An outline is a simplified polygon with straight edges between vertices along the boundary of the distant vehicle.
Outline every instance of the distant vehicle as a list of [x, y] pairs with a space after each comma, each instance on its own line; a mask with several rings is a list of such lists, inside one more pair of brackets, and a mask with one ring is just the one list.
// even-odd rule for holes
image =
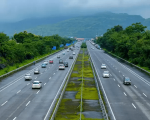
[[65, 61], [64, 64], [65, 67], [68, 67], [68, 62]]
[[106, 69], [106, 65], [104, 64], [102, 64], [101, 67], [101, 69]]
[[68, 49], [68, 46], [64, 46], [64, 49]]
[[59, 66], [59, 70], [65, 70], [65, 68], [64, 64], [60, 64]]
[[65, 55], [65, 52], [63, 52], [63, 55]]
[[53, 64], [53, 60], [51, 58], [49, 61], [49, 64]]
[[46, 68], [46, 64], [44, 62], [41, 66], [42, 68]]
[[59, 61], [59, 64], [63, 64], [63, 60], [61, 58]]
[[42, 88], [42, 84], [41, 83], [43, 82], [38, 81], [34, 81], [32, 84], [32, 89], [36, 88], [40, 88], [38, 89]]
[[123, 80], [123, 84], [127, 85], [131, 85], [131, 81], [129, 77], [124, 77]]
[[74, 55], [75, 55], [75, 52], [71, 53]]
[[30, 74], [26, 74], [24, 78], [26, 79], [24, 80], [32, 80], [32, 76]]
[[34, 74], [40, 74], [40, 70], [38, 68], [34, 70]]
[[48, 64], [48, 60], [45, 60], [44, 62], [47, 66]]
[[67, 52], [69, 52], [69, 49], [67, 49]]
[[109, 71], [104, 71], [103, 74], [104, 79], [106, 77], [110, 78], [109, 77]]
[[60, 55], [57, 55], [57, 58], [60, 58]]
[[73, 56], [69, 56], [69, 59], [73, 59]]

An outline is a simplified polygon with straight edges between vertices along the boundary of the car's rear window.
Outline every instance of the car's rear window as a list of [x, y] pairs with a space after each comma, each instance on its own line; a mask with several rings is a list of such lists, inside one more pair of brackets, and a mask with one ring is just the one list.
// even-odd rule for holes
[[39, 82], [33, 82], [33, 84], [39, 84]]

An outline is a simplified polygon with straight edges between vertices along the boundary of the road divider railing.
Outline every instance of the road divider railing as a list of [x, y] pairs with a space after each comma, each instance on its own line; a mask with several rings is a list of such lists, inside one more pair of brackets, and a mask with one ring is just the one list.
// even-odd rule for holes
[[105, 52], [120, 59], [130, 64], [143, 71], [149, 74], [150, 74], [150, 72], [149, 72], [146, 70], [130, 62], [114, 54], [105, 50]]
[[[90, 58], [89, 58], [93, 72], [94, 78], [96, 85], [97, 90], [99, 98], [99, 102], [103, 117], [105, 120], [109, 120], [109, 118], [107, 112], [106, 107], [104, 103], [105, 102], [106, 104], [106, 100], [104, 101], [103, 102], [102, 96], [103, 95], [105, 94], [102, 94], [101, 96], [100, 90], [103, 92], [103, 89], [101, 89], [101, 85], [98, 80], [97, 74], [95, 68], [94, 64], [93, 66], [93, 60], [92, 62], [91, 55]], [[90, 55], [89, 50], [88, 53]], [[103, 96], [103, 97], [104, 97], [105, 96]]]
[[56, 98], [54, 102], [51, 104], [52, 106], [51, 105], [44, 119], [45, 120], [54, 120], [58, 110], [60, 104], [64, 94], [69, 80], [73, 70], [75, 64], [78, 57], [78, 55], [80, 51], [80, 48], [73, 63], [72, 64], [72, 65], [69, 70], [68, 73], [67, 73], [65, 78], [60, 88], [60, 92], [59, 90], [58, 93], [55, 97]]

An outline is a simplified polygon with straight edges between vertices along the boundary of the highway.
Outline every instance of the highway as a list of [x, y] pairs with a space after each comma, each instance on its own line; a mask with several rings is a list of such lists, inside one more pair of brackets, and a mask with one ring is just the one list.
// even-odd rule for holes
[[[46, 60], [52, 59], [54, 60], [54, 64], [48, 64], [46, 68], [41, 68], [41, 64], [42, 64], [44, 60], [43, 60], [35, 65], [30, 66], [6, 78], [1, 81], [0, 82], [0, 120], [48, 120], [49, 118], [49, 112], [53, 110], [52, 106], [54, 102], [55, 99], [56, 101], [56, 95], [59, 94], [59, 89], [65, 79], [66, 76], [70, 69], [72, 64], [79, 51], [79, 48], [73, 51], [77, 54], [73, 55], [74, 59], [69, 59], [69, 56], [72, 55], [72, 51], [66, 52], [68, 51], [64, 50], [45, 59]], [[64, 70], [58, 70], [59, 62], [58, 64], [59, 59], [57, 57], [58, 54], [60, 54], [60, 58], [64, 61], [68, 61], [69, 65], [69, 67]], [[32, 89], [32, 82], [37, 80], [42, 82], [42, 88], [40, 89]], [[32, 81], [25, 81], [24, 76], [26, 73], [30, 73], [32, 77]], [[39, 68], [40, 70], [40, 74], [34, 74], [34, 70], [35, 68]], [[76, 45], [80, 46], [80, 43], [76, 43]], [[61, 54], [65, 51], [65, 55]]]
[[[110, 115], [112, 120], [150, 120], [150, 77], [136, 68], [129, 65], [115, 58], [114, 58], [107, 54], [102, 50], [97, 49], [90, 42], [87, 42], [89, 52], [97, 71], [98, 75], [98, 77], [104, 89], [105, 93], [107, 97], [106, 99], [108, 104], [108, 106], [110, 109]], [[102, 74], [105, 69], [101, 69], [101, 65], [102, 63], [106, 64], [107, 68], [107, 69], [110, 73], [110, 77], [108, 78], [104, 78], [103, 79]], [[127, 76], [131, 78], [132, 84], [130, 85], [125, 85], [122, 83], [123, 79], [123, 76]], [[90, 49], [92, 48], [94, 47], [94, 48], [95, 49]]]

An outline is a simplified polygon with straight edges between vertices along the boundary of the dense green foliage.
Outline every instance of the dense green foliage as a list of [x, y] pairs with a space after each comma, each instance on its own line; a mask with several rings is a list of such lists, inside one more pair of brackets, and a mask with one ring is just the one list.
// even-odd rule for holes
[[107, 50], [112, 52], [121, 57], [126, 59], [127, 60], [131, 61], [133, 63], [138, 65], [143, 66], [150, 68], [150, 31], [148, 30], [146, 30], [146, 26], [144, 26], [140, 23], [136, 23], [129, 26], [125, 29], [122, 28], [122, 26], [115, 26], [114, 28], [108, 29], [106, 33], [102, 36], [104, 37], [100, 37], [97, 39], [97, 43], [100, 44], [101, 47], [107, 49]]
[[125, 28], [133, 23], [140, 22], [144, 25], [148, 26], [148, 29], [150, 29], [150, 19], [145, 19], [138, 15], [133, 15], [123, 14], [117, 14], [109, 12], [103, 12], [105, 13], [101, 13], [93, 15], [84, 16], [76, 17], [66, 20], [54, 24], [40, 25], [42, 26], [33, 27], [26, 30], [28, 31], [35, 34], [40, 35], [49, 35], [58, 34], [61, 36], [72, 36], [77, 37], [92, 38], [96, 36], [96, 35], [100, 36], [103, 34], [110, 28], [117, 25], [121, 25], [124, 29]]
[[45, 37], [35, 35], [31, 33], [28, 33], [25, 31], [14, 35], [15, 36], [11, 39], [13, 40], [9, 40], [9, 38], [6, 34], [2, 33], [0, 33], [0, 64], [6, 66], [11, 66], [15, 64], [16, 63], [21, 63], [25, 60], [33, 59], [35, 57], [39, 56], [49, 53], [53, 52], [52, 51], [52, 47], [55, 46], [56, 46], [57, 50], [59, 49], [61, 44], [71, 43], [72, 41], [72, 39], [67, 38], [63, 38], [58, 35], [49, 36], [45, 36]]
[[83, 42], [81, 46], [81, 48], [87, 48], [87, 46], [85, 42]]

